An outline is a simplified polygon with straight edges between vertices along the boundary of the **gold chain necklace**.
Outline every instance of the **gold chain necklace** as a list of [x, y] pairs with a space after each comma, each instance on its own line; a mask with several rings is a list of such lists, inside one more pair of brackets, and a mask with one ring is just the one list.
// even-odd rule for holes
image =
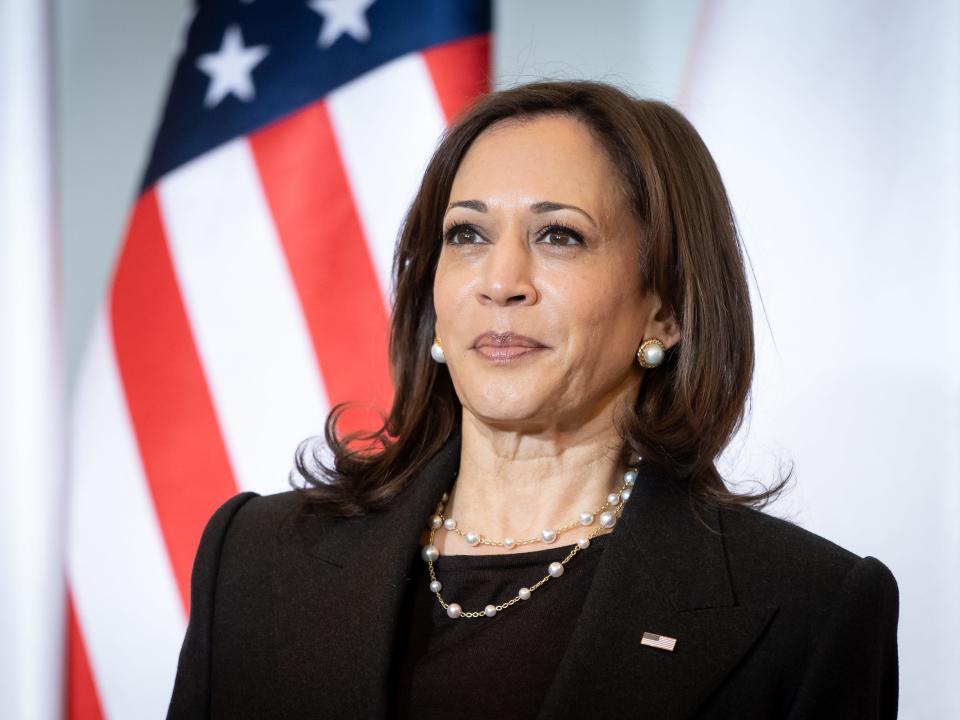
[[[435, 594], [440, 605], [451, 619], [464, 618], [494, 617], [499, 612], [521, 601], [529, 600], [534, 592], [550, 580], [562, 576], [566, 566], [580, 550], [588, 549], [591, 540], [605, 529], [613, 528], [622, 513], [625, 503], [629, 498], [637, 477], [637, 469], [631, 468], [624, 473], [621, 491], [608, 495], [606, 504], [592, 512], [581, 512], [579, 520], [556, 529], [550, 528], [544, 529], [539, 537], [522, 539], [517, 541], [509, 537], [499, 541], [489, 540], [479, 533], [458, 531], [455, 519], [443, 517], [444, 504], [450, 499], [448, 493], [444, 493], [429, 521], [429, 543], [421, 550], [421, 557], [427, 562], [430, 578], [430, 590]], [[441, 556], [434, 543], [437, 530], [441, 528], [456, 532], [465, 538], [471, 546], [483, 544], [506, 547], [510, 549], [523, 545], [538, 542], [552, 543], [562, 533], [575, 527], [592, 525], [596, 514], [600, 514], [599, 526], [588, 535], [580, 537], [563, 559], [549, 564], [546, 575], [529, 587], [521, 587], [515, 596], [501, 604], [487, 604], [482, 611], [464, 611], [458, 603], [447, 603], [441, 595], [442, 583], [437, 579], [434, 562]]]

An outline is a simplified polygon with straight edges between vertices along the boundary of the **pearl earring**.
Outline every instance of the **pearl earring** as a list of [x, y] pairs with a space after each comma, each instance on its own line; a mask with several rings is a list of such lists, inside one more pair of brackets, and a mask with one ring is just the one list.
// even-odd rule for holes
[[637, 352], [637, 357], [641, 366], [648, 369], [657, 367], [662, 363], [665, 357], [666, 348], [662, 341], [656, 338], [651, 338], [642, 342]]
[[444, 351], [441, 345], [439, 337], [436, 335], [430, 351], [432, 359], [436, 362], [442, 364], [446, 363]]

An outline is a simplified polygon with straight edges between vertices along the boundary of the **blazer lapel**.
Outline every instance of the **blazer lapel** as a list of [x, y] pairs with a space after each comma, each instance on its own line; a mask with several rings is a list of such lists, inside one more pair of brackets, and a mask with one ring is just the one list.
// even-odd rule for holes
[[406, 586], [405, 577], [419, 553], [419, 538], [442, 493], [451, 486], [459, 467], [460, 443], [456, 434], [430, 462], [426, 468], [385, 511], [356, 519], [338, 520], [309, 517], [288, 528], [298, 536], [295, 542], [281, 542], [276, 576], [278, 675], [285, 706], [279, 716], [293, 718], [338, 717], [383, 718], [387, 711], [387, 684], [397, 618]]
[[[717, 511], [701, 510], [697, 518], [684, 491], [662, 478], [647, 464], [643, 464], [634, 491], [598, 565], [592, 587], [556, 676], [540, 711], [539, 718], [588, 717], [656, 717], [662, 720], [678, 720], [691, 717], [758, 638], [777, 608], [737, 606], [729, 580]], [[644, 631], [677, 639], [673, 652], [640, 644]]]

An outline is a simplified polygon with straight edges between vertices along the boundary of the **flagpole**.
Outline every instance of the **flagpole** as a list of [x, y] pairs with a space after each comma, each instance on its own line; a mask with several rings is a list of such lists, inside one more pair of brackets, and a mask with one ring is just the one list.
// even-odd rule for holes
[[57, 232], [54, 157], [52, 10], [50, 2], [4, 0], [0, 2], [0, 267], [0, 546], [0, 717], [29, 717], [44, 720], [62, 717], [63, 631], [64, 624], [63, 529], [65, 514], [63, 451]]

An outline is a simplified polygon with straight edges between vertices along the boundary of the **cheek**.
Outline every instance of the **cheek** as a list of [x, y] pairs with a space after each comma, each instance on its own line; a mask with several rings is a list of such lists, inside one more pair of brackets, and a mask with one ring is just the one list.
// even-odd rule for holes
[[469, 278], [460, 269], [442, 254], [435, 274], [433, 289], [433, 295], [434, 305], [439, 325], [451, 321], [456, 314], [457, 309], [462, 306], [469, 293]]
[[564, 283], [556, 287], [557, 308], [566, 316], [569, 326], [577, 328], [576, 335], [580, 337], [582, 342], [601, 348], [607, 344], [624, 342], [640, 332], [642, 306], [639, 291], [628, 282], [615, 279], [604, 281]]
[[604, 392], [621, 384], [632, 372], [636, 353], [642, 334], [640, 317], [628, 293], [609, 290], [602, 297], [594, 295], [592, 304], [582, 306], [584, 310], [578, 314], [576, 320], [579, 329], [571, 345], [571, 364], [568, 381], [570, 387], [584, 393], [592, 393], [601, 388]]

